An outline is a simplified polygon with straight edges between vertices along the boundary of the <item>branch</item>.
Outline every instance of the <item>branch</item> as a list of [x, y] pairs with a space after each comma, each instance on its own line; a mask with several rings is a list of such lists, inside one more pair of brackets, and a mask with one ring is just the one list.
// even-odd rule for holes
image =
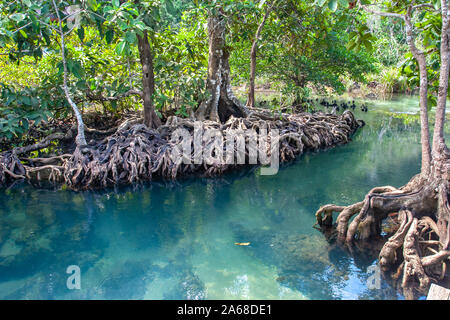
[[49, 24], [39, 19], [38, 20], [38, 21], [48, 27], [52, 30], [56, 32], [57, 33], [59, 33], [58, 29], [55, 28]]
[[76, 27], [75, 25], [65, 33], [64, 34], [65, 37], [69, 35]]
[[268, 17], [271, 12], [277, 1], [276, 0], [268, 6], [262, 20], [257, 29], [257, 30], [254, 42], [258, 41], [263, 28]]
[[424, 56], [425, 56], [424, 52], [418, 49], [415, 44], [415, 39], [413, 35], [413, 28], [411, 20], [411, 17], [413, 8], [414, 7], [410, 6], [407, 8], [407, 12], [404, 16], [405, 28], [406, 35], [406, 39], [412, 53], [415, 58], [419, 63], [419, 59], [425, 59]]
[[61, 39], [61, 53], [64, 73], [63, 74], [63, 88], [66, 98], [68, 102], [71, 106], [74, 112], [77, 119], [78, 127], [78, 133], [76, 138], [76, 142], [77, 146], [87, 145], [84, 133], [84, 125], [81, 114], [77, 106], [73, 101], [70, 95], [67, 82], [68, 82], [68, 73], [67, 64], [65, 56], [65, 43], [64, 34], [58, 8], [56, 4], [55, 0], [52, 0], [53, 5], [59, 22], [59, 32]]
[[65, 134], [61, 133], [53, 133], [45, 138], [45, 139], [35, 144], [23, 147], [18, 147], [14, 149], [13, 150], [13, 154], [18, 155], [38, 150], [45, 148], [49, 146], [53, 140], [61, 140], [65, 138]]
[[411, 20], [412, 10], [424, 7], [428, 7], [430, 6], [425, 4], [413, 5], [408, 5], [406, 14], [401, 14], [395, 13], [376, 10], [371, 9], [368, 5], [363, 5], [358, 0], [358, 6], [364, 10], [370, 13], [381, 16], [385, 17], [398, 18], [402, 19], [405, 23], [406, 35], [407, 42], [410, 47], [410, 49], [416, 59], [419, 59], [419, 56], [425, 56], [424, 52], [418, 49], [415, 44], [415, 39], [412, 32], [413, 28]]
[[72, 16], [76, 15], [82, 12], [83, 12], [87, 11], [85, 9], [81, 9], [79, 10], [74, 12], [67, 15], [63, 18], [62, 17], [62, 21], [63, 21], [71, 17]]
[[126, 92], [122, 94], [116, 95], [118, 96], [105, 97], [100, 94], [94, 95], [89, 90], [86, 94], [87, 97], [92, 100], [103, 101], [115, 101], [133, 95], [139, 95], [142, 100], [144, 95], [142, 91], [135, 89], [131, 89]]
[[28, 23], [12, 32], [12, 34], [13, 34], [27, 27], [33, 23], [31, 22]]
[[433, 5], [429, 4], [421, 4], [413, 6], [412, 7], [412, 11], [414, 11], [416, 9], [423, 8], [432, 9], [433, 11], [437, 11], [436, 10]]
[[365, 5], [361, 4], [358, 0], [358, 7], [370, 13], [381, 16], [385, 17], [398, 18], [399, 18], [404, 20], [405, 16], [401, 14], [388, 12], [380, 11], [369, 8], [369, 5]]

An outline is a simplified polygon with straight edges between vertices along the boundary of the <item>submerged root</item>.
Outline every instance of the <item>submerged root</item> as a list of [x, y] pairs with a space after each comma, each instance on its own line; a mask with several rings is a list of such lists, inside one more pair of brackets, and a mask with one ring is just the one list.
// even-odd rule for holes
[[[156, 130], [150, 129], [139, 123], [139, 119], [133, 119], [120, 125], [114, 133], [97, 142], [91, 141], [88, 146], [79, 147], [71, 154], [50, 158], [29, 159], [25, 158], [20, 161], [16, 154], [25, 154], [30, 150], [0, 154], [0, 183], [6, 183], [11, 180], [24, 179], [35, 181], [48, 180], [52, 182], [61, 182], [75, 190], [111, 186], [119, 184], [128, 184], [151, 180], [157, 177], [165, 179], [175, 179], [183, 176], [195, 174], [206, 176], [220, 175], [226, 171], [241, 166], [257, 154], [256, 146], [245, 133], [251, 130], [256, 134], [267, 132], [265, 160], [269, 159], [274, 152], [279, 152], [279, 162], [289, 162], [308, 150], [317, 150], [347, 143], [354, 131], [364, 124], [355, 119], [352, 113], [347, 111], [340, 115], [333, 115], [321, 113], [313, 113], [284, 114], [275, 117], [268, 111], [255, 109], [247, 118], [231, 118], [223, 124], [207, 120], [200, 122], [174, 117], [170, 117], [165, 124]], [[243, 133], [244, 151], [243, 159], [231, 162], [225, 161], [228, 133], [234, 130]], [[180, 140], [175, 133], [180, 130], [189, 133], [191, 141], [187, 142], [191, 153], [186, 158], [174, 158], [173, 155], [176, 148], [180, 149]], [[192, 146], [196, 129], [204, 138], [200, 141], [203, 154], [208, 151], [214, 161], [196, 161], [200, 155]], [[224, 138], [222, 153], [214, 143], [214, 139], [207, 139], [203, 134], [207, 132], [216, 132]], [[272, 129], [279, 130], [278, 141], [272, 141], [273, 137], [269, 134]], [[233, 140], [236, 155], [238, 150], [238, 142]], [[274, 150], [275, 142], [278, 143], [279, 150]]]
[[[374, 188], [368, 193], [363, 201], [348, 206], [324, 205], [316, 212], [317, 225], [324, 231], [329, 232], [331, 228], [337, 236], [338, 243], [342, 244], [351, 251], [353, 246], [373, 240], [385, 239], [384, 245], [379, 253], [379, 267], [386, 273], [390, 272], [390, 279], [395, 282], [399, 281], [399, 286], [407, 299], [413, 299], [419, 295], [426, 294], [431, 282], [439, 282], [445, 278], [448, 270], [447, 265], [450, 261], [449, 236], [450, 232], [449, 188], [448, 170], [450, 161], [447, 157], [440, 163], [435, 163], [435, 167], [444, 168], [440, 173], [424, 178], [419, 175], [415, 177], [406, 185], [399, 189], [390, 186]], [[387, 234], [383, 229], [383, 224], [387, 219], [397, 226]], [[333, 212], [340, 213], [333, 225]]]

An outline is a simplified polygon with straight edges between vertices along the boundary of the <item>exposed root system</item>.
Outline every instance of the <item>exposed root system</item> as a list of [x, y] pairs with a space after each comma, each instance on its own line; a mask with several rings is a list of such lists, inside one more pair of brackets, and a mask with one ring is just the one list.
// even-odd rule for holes
[[[356, 244], [366, 243], [370, 240], [385, 238], [386, 240], [379, 254], [379, 265], [382, 271], [401, 288], [406, 299], [414, 299], [421, 295], [426, 294], [431, 283], [443, 281], [448, 274], [448, 266], [450, 259], [449, 235], [450, 229], [449, 184], [450, 160], [447, 154], [441, 159], [434, 161], [433, 170], [429, 177], [416, 176], [406, 185], [399, 189], [390, 186], [374, 188], [368, 193], [363, 201], [347, 206], [340, 206], [331, 204], [322, 206], [316, 213], [317, 225], [329, 234], [331, 229], [335, 232], [337, 241], [350, 249]], [[382, 224], [389, 219], [397, 227], [386, 235]], [[334, 225], [332, 215], [334, 211], [339, 213]]]
[[[226, 171], [243, 165], [235, 162], [231, 164], [202, 162], [195, 164], [195, 148], [193, 148], [190, 161], [180, 158], [176, 159], [172, 156], [174, 148], [179, 148], [179, 143], [172, 133], [179, 129], [186, 129], [194, 139], [194, 129], [203, 132], [214, 129], [224, 137], [224, 147], [226, 144], [227, 132], [231, 130], [254, 130], [257, 134], [262, 130], [279, 129], [279, 162], [286, 162], [294, 159], [306, 151], [327, 148], [348, 142], [350, 137], [364, 122], [356, 120], [351, 112], [347, 111], [340, 115], [313, 113], [283, 114], [277, 117], [266, 111], [256, 109], [246, 118], [231, 118], [223, 124], [207, 120], [200, 122], [174, 117], [170, 117], [165, 124], [156, 130], [150, 129], [139, 123], [139, 119], [133, 119], [125, 122], [112, 134], [98, 141], [91, 140], [89, 145], [76, 149], [72, 154], [66, 154], [48, 158], [18, 158], [34, 150], [38, 150], [53, 140], [63, 138], [62, 134], [51, 135], [41, 143], [25, 148], [19, 148], [0, 154], [0, 183], [5, 184], [18, 179], [25, 179], [32, 182], [47, 181], [66, 184], [70, 188], [76, 190], [105, 187], [121, 184], [128, 184], [151, 180], [155, 178], [172, 179], [189, 175], [212, 176], [219, 175]], [[248, 161], [252, 146], [245, 137], [245, 163], [249, 163]], [[214, 140], [202, 139], [203, 150], [209, 150]], [[269, 146], [266, 150], [269, 158], [273, 151]], [[93, 132], [98, 137], [102, 136], [97, 132]], [[270, 135], [267, 146], [272, 141]]]

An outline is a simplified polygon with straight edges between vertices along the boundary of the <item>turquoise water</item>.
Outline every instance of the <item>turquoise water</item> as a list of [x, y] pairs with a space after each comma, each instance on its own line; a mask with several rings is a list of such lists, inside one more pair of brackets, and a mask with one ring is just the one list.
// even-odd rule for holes
[[[260, 176], [256, 170], [233, 173], [216, 179], [194, 179], [171, 183], [157, 183], [97, 192], [78, 192], [38, 189], [22, 184], [0, 192], [0, 299], [396, 299], [401, 297], [382, 279], [380, 290], [367, 287], [368, 267], [377, 263], [373, 256], [354, 258], [325, 240], [324, 236], [312, 227], [315, 221], [314, 213], [322, 203], [347, 204], [361, 200], [370, 188], [381, 185], [401, 186], [419, 171], [420, 158], [419, 127], [414, 123], [408, 124], [385, 113], [388, 108], [408, 112], [417, 109], [417, 99], [401, 98], [389, 103], [376, 102], [367, 113], [356, 112], [368, 124], [355, 135], [351, 143], [321, 153], [308, 153], [293, 163], [285, 166], [274, 176]], [[81, 271], [81, 290], [68, 290], [66, 267], [77, 264]], [[238, 243], [251, 243], [247, 246], [235, 245]]]

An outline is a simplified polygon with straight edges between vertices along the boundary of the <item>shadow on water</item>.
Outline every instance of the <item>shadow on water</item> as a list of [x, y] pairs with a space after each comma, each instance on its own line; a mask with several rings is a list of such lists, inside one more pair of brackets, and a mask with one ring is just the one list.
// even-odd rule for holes
[[[273, 176], [260, 176], [256, 167], [212, 179], [192, 178], [170, 183], [158, 182], [92, 192], [75, 192], [51, 189], [37, 189], [24, 184], [18, 184], [6, 190], [0, 190], [0, 299], [292, 299], [396, 299], [398, 294], [383, 281], [380, 289], [370, 289], [367, 284], [370, 274], [366, 269], [376, 263], [376, 255], [349, 256], [312, 227], [315, 221], [314, 213], [322, 203], [346, 204], [361, 200], [369, 189], [378, 185], [401, 186], [419, 171], [420, 157], [419, 128], [416, 123], [407, 124], [378, 110], [357, 114], [368, 124], [354, 136], [351, 143], [323, 152], [306, 154], [292, 163], [284, 166]], [[68, 290], [66, 267], [77, 264], [81, 270], [81, 290]], [[234, 243], [250, 243], [245, 247]]]

